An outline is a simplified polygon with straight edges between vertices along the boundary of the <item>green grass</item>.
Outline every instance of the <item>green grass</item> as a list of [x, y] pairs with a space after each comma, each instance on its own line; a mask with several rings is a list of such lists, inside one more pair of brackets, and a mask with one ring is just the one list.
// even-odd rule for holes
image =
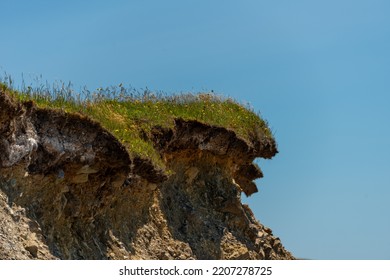
[[59, 109], [69, 113], [78, 113], [86, 116], [98, 122], [115, 136], [128, 150], [131, 155], [151, 159], [157, 166], [163, 166], [159, 155], [149, 140], [141, 135], [147, 135], [155, 125], [167, 128], [173, 128], [175, 119], [194, 120], [210, 125], [224, 127], [235, 132], [237, 136], [247, 141], [255, 140], [261, 135], [272, 138], [272, 133], [265, 121], [251, 109], [231, 99], [207, 93], [193, 94], [183, 94], [170, 96], [159, 93], [153, 93], [147, 90], [138, 91], [120, 86], [97, 90], [93, 92], [83, 89], [81, 93], [75, 93], [71, 84], [60, 83], [53, 86], [25, 87], [20, 90], [13, 90], [11, 78], [1, 81], [0, 88], [12, 95], [22, 102], [31, 100], [40, 108]]

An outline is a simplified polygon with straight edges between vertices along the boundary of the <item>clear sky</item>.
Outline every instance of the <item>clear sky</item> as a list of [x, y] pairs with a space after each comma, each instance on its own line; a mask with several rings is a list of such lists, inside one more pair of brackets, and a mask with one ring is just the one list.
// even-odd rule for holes
[[260, 192], [243, 201], [249, 203], [258, 219], [280, 237], [285, 247], [297, 257], [315, 259], [390, 259], [390, 46], [390, 1], [386, 0], [246, 0], [234, 1], [178, 0], [78, 1], [35, 1], [1, 0], [0, 67], [18, 81], [23, 73], [26, 79], [39, 75], [50, 82], [57, 80], [70, 81], [78, 88], [85, 85], [90, 89], [122, 83], [135, 87], [168, 92], [205, 91], [211, 90], [251, 104], [269, 123], [275, 134], [280, 153], [272, 160], [258, 160], [266, 177], [258, 181]]

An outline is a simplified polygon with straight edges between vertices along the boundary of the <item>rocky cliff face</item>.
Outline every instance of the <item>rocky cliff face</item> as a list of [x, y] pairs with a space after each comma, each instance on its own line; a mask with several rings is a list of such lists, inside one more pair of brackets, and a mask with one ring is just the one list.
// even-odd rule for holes
[[252, 162], [256, 157], [271, 158], [277, 152], [274, 140], [264, 137], [250, 143], [239, 138], [233, 131], [193, 121], [176, 120], [173, 129], [154, 127], [147, 136], [154, 144], [166, 166], [166, 170], [158, 169], [147, 159], [132, 157], [117, 139], [95, 122], [83, 116], [56, 111], [36, 108], [32, 102], [20, 103], [0, 91], [0, 259], [229, 259], [293, 259], [292, 255], [284, 249], [279, 238], [272, 235], [272, 231], [259, 223], [247, 205], [241, 204], [241, 192], [250, 195], [257, 191], [254, 179], [262, 177], [262, 171]]

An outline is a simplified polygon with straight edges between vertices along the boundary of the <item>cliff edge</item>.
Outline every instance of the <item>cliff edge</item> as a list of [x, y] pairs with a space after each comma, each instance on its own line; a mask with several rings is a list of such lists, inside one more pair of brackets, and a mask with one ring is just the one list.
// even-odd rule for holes
[[141, 139], [152, 145], [159, 162], [136, 153], [101, 123], [83, 114], [39, 106], [33, 101], [20, 101], [3, 87], [0, 91], [0, 259], [294, 259], [271, 230], [258, 222], [249, 207], [241, 202], [241, 192], [250, 195], [258, 191], [253, 179], [262, 177], [261, 169], [252, 161], [257, 157], [271, 158], [278, 152], [273, 138], [258, 130], [250, 137], [242, 137], [231, 129], [202, 121], [175, 116], [170, 126], [150, 125], [140, 130]]

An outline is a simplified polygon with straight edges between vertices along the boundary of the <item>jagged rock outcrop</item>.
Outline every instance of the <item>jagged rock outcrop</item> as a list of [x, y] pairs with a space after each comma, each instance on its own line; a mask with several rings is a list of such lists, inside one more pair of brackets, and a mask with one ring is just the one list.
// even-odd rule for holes
[[262, 177], [261, 169], [252, 162], [257, 157], [270, 158], [277, 153], [275, 141], [259, 134], [251, 143], [240, 138], [232, 131], [194, 121], [176, 120], [172, 128], [155, 127], [146, 135], [158, 151], [167, 169], [156, 168], [150, 160], [131, 156], [124, 146], [98, 123], [80, 115], [38, 108], [32, 102], [20, 103], [0, 91], [0, 259], [230, 259], [293, 259], [292, 255], [284, 249], [279, 239], [272, 235], [272, 231], [259, 223], [247, 205], [241, 204], [241, 192], [250, 195], [258, 191], [253, 179]]

